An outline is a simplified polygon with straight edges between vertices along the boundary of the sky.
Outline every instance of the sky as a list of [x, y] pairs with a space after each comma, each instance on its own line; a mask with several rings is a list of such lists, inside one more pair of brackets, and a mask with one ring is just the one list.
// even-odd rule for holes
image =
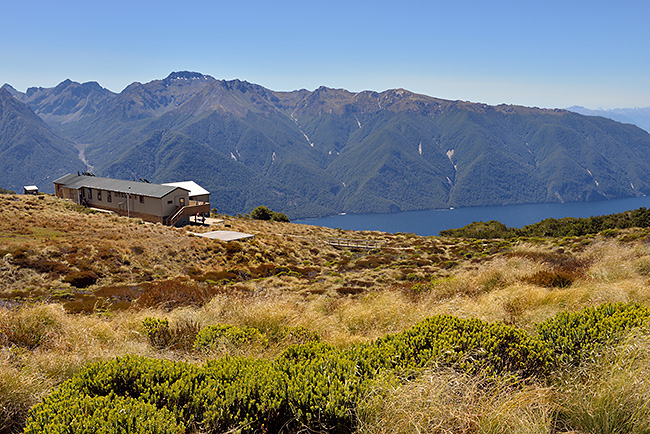
[[435, 97], [486, 103], [560, 108], [578, 105], [593, 109], [650, 107], [650, 2], [646, 0], [591, 1], [575, 0], [516, 1], [460, 0], [326, 1], [151, 1], [147, 0], [77, 1], [5, 0], [0, 11], [0, 85], [6, 82], [22, 92], [31, 86], [52, 87], [66, 79], [80, 82], [93, 81], [117, 93], [134, 81], [142, 83], [166, 77], [172, 71], [190, 70], [228, 80], [237, 78], [275, 90], [314, 89], [321, 86], [359, 91], [401, 88]]

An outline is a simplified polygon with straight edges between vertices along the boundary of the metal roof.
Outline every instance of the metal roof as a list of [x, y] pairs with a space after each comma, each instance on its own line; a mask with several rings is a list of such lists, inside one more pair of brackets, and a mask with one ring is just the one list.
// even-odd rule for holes
[[193, 181], [185, 181], [183, 182], [165, 183], [161, 185], [180, 187], [189, 191], [189, 196], [209, 195], [211, 193], [206, 190], [195, 182]]
[[72, 189], [87, 188], [138, 195], [157, 198], [161, 198], [177, 189], [181, 189], [189, 192], [189, 190], [181, 187], [132, 181], [119, 180], [92, 176], [68, 174], [54, 181], [57, 184], [63, 184], [63, 187]]

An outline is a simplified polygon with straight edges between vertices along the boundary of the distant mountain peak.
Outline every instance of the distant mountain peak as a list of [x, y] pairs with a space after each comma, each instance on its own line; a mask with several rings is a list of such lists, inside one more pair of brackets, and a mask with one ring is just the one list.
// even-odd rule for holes
[[67, 79], [58, 84], [54, 89], [55, 94], [56, 93], [60, 93], [61, 92], [70, 86], [76, 83], [74, 82], [68, 78]]
[[177, 72], [173, 72], [168, 75], [165, 79], [166, 81], [173, 80], [208, 80], [212, 78], [212, 77], [197, 72], [185, 71], [179, 71]]
[[12, 95], [10, 91], [7, 87], [14, 89], [10, 86], [6, 84], [5, 84], [4, 86], [0, 87], [0, 98], [5, 98], [12, 97]]
[[7, 83], [6, 83], [1, 87], [0, 88], [5, 90], [9, 92], [10, 93], [14, 94], [19, 92], [9, 84]]

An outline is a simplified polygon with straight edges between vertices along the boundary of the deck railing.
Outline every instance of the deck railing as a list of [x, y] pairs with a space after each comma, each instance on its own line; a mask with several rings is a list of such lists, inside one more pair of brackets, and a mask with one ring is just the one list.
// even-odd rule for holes
[[199, 214], [206, 213], [210, 213], [210, 204], [207, 202], [202, 202], [190, 201], [190, 205], [187, 205], [182, 207], [178, 207], [176, 211], [172, 215], [165, 219], [164, 223], [167, 225], [172, 226], [176, 224], [183, 216]]
[[374, 240], [356, 239], [330, 238], [328, 238], [328, 244], [334, 247], [338, 247], [354, 249], [358, 249], [369, 250], [376, 249], [381, 247], [383, 243]]

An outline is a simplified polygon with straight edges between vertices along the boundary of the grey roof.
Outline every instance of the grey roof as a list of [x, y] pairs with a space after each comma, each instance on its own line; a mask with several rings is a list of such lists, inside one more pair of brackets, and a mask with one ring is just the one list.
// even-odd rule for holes
[[66, 184], [71, 180], [76, 178], [80, 176], [81, 175], [76, 175], [69, 173], [53, 181], [56, 184]]
[[187, 189], [175, 186], [168, 186], [157, 184], [112, 179], [93, 176], [68, 174], [54, 181], [57, 184], [62, 184], [66, 188], [76, 189], [83, 188], [90, 188], [138, 195], [157, 198], [162, 198], [176, 189], [188, 191]]

